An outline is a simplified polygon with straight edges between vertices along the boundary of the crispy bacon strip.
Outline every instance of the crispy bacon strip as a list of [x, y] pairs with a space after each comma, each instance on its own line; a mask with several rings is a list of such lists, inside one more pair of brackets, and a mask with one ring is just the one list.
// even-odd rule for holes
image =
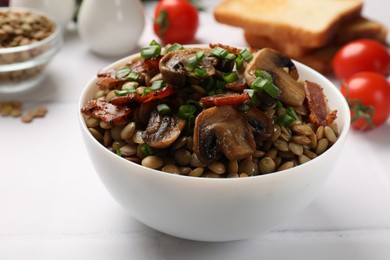
[[330, 110], [327, 103], [327, 100], [324, 94], [321, 86], [315, 83], [306, 80], [304, 83], [304, 87], [309, 108], [310, 112], [309, 118], [310, 122], [316, 125], [328, 125], [332, 123], [337, 117], [337, 110], [331, 111]]
[[88, 115], [100, 119], [105, 122], [111, 124], [120, 124], [125, 121], [131, 112], [131, 109], [126, 106], [122, 105], [118, 105], [112, 104], [102, 99], [97, 100], [90, 100], [81, 110], [82, 114]]
[[245, 102], [249, 100], [250, 100], [250, 98], [249, 94], [245, 93], [240, 93], [242, 94], [236, 93], [228, 93], [226, 94], [222, 94], [210, 96], [207, 96], [200, 99], [200, 104], [205, 108], [214, 106], [235, 105], [243, 104]]

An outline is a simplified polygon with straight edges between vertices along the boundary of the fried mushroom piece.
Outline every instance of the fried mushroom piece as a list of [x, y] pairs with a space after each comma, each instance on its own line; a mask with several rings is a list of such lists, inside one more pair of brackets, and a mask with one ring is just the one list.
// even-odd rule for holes
[[172, 51], [167, 54], [160, 60], [159, 67], [163, 80], [169, 84], [176, 86], [183, 86], [187, 83], [189, 78], [196, 79], [196, 77], [194, 73], [188, 69], [188, 60], [196, 55], [197, 51], [204, 51], [206, 55], [203, 59], [199, 62], [199, 66], [206, 70], [206, 74], [205, 77], [212, 77], [215, 73], [215, 59], [207, 55], [211, 51], [208, 49], [193, 48], [189, 49], [184, 49], [180, 50]]
[[150, 116], [148, 124], [146, 128], [142, 133], [142, 137], [145, 142], [150, 146], [154, 148], [165, 148], [171, 145], [179, 136], [185, 125], [185, 120], [179, 118], [175, 116], [171, 116], [167, 115], [163, 116], [158, 113], [157, 111], [153, 111]]
[[305, 99], [305, 92], [301, 84], [297, 83], [298, 75], [297, 70], [292, 60], [278, 52], [269, 48], [263, 48], [254, 54], [254, 58], [248, 65], [245, 70], [245, 78], [249, 87], [256, 78], [255, 74], [256, 70], [264, 70], [271, 74], [275, 85], [281, 89], [281, 94], [279, 98], [285, 104], [293, 106], [298, 106], [302, 105]]
[[251, 127], [243, 115], [230, 105], [225, 106], [217, 106], [206, 109], [197, 116], [195, 123], [193, 143], [194, 147], [193, 148], [195, 153], [202, 162], [209, 164], [220, 158], [223, 153], [229, 160], [241, 160], [253, 154], [256, 149], [256, 145], [253, 133]]
[[261, 146], [263, 141], [269, 139], [272, 135], [274, 130], [274, 126], [272, 120], [263, 112], [257, 108], [256, 107], [252, 107], [249, 109], [243, 114], [247, 121], [251, 127], [255, 137], [256, 145]]

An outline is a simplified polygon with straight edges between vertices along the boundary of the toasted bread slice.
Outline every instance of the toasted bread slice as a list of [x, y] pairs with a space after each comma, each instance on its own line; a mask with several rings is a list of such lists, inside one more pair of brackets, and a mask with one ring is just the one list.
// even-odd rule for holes
[[214, 17], [219, 22], [234, 26], [240, 27], [252, 34], [270, 37], [276, 41], [287, 42], [291, 42], [301, 46], [312, 48], [316, 48], [324, 46], [330, 41], [340, 25], [349, 20], [360, 15], [363, 5], [360, 0], [225, 0], [214, 8]]
[[[363, 17], [358, 17], [342, 25], [333, 38], [329, 45], [340, 46], [352, 40], [363, 38], [373, 39], [383, 43], [386, 43], [387, 31], [387, 27], [380, 23]], [[258, 35], [247, 32], [245, 32], [244, 36], [247, 42], [252, 46], [257, 48], [270, 47], [274, 48], [288, 56], [299, 57], [306, 55], [314, 51], [319, 48], [309, 48], [289, 42], [276, 41], [270, 37]]]

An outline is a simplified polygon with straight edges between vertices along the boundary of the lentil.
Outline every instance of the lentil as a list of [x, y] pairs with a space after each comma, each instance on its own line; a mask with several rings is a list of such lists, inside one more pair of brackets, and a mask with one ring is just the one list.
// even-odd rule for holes
[[143, 166], [154, 169], [159, 169], [162, 165], [163, 167], [163, 162], [161, 158], [157, 156], [151, 155], [146, 157], [141, 161], [142, 166]]

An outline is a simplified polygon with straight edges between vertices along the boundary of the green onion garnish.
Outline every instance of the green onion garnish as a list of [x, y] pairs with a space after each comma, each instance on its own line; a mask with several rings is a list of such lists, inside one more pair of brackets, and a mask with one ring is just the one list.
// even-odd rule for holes
[[153, 91], [150, 87], [145, 87], [147, 88], [143, 89], [142, 95], [145, 95]]
[[179, 117], [183, 119], [187, 119], [191, 117], [195, 113], [196, 109], [197, 108], [193, 105], [188, 105], [188, 104], [186, 105], [182, 105], [179, 107], [178, 116]]
[[194, 75], [198, 78], [204, 78], [207, 74], [207, 70], [200, 67], [196, 67], [194, 71]]
[[131, 72], [132, 71], [130, 67], [121, 67], [123, 68], [119, 68], [115, 73], [115, 78], [120, 79], [126, 78], [126, 76], [128, 76]]
[[247, 48], [246, 48], [242, 50], [241, 49], [240, 53], [244, 60], [248, 62], [250, 62], [253, 58], [253, 56]]
[[195, 69], [198, 65], [198, 61], [196, 56], [191, 56], [193, 57], [188, 58], [187, 63], [187, 69], [192, 72], [192, 71], [196, 70]]
[[161, 45], [154, 40], [150, 43], [150, 45], [141, 49], [141, 58], [145, 60], [148, 59], [150, 59], [157, 56], [161, 54]]
[[184, 47], [180, 44], [176, 43], [172, 44], [166, 51], [166, 53], [170, 53], [168, 52], [184, 49]]
[[196, 60], [199, 61], [203, 59], [205, 55], [205, 52], [203, 51], [198, 51], [196, 54]]
[[277, 98], [280, 94], [281, 92], [279, 88], [274, 85], [274, 84], [269, 81], [268, 80], [266, 85], [264, 85], [264, 91], [273, 98]]
[[149, 146], [149, 145], [145, 143], [145, 144], [140, 145], [140, 150], [147, 156], [149, 156], [153, 154], [154, 152], [153, 148]]
[[153, 82], [151, 87], [149, 88], [152, 90], [157, 90], [161, 89], [164, 85], [164, 81], [162, 80], [157, 80]]
[[222, 48], [217, 46], [218, 47], [213, 48], [211, 52], [212, 55], [217, 57], [220, 58], [224, 58], [227, 54], [228, 56], [228, 51]]
[[243, 67], [243, 60], [244, 60], [242, 56], [243, 55], [238, 54], [240, 55], [237, 55], [235, 62], [236, 64], [236, 68], [239, 69]]
[[295, 121], [291, 116], [286, 113], [281, 115], [276, 119], [276, 123], [281, 126], [288, 127]]
[[272, 78], [271, 74], [264, 70], [256, 70], [255, 73], [256, 77], [260, 77], [268, 80], [272, 82], [273, 82], [273, 78]]
[[159, 114], [163, 116], [167, 115], [171, 113], [171, 111], [170, 107], [166, 104], [162, 103], [164, 104], [161, 104], [157, 105], [157, 110]]
[[223, 79], [226, 83], [230, 83], [234, 82], [238, 80], [238, 76], [236, 72], [234, 71], [232, 72], [226, 73], [223, 75]]
[[293, 107], [288, 107], [286, 112], [294, 121], [299, 120], [299, 118], [295, 111]]
[[266, 85], [268, 81], [266, 79], [260, 78], [259, 77], [257, 78], [252, 82], [251, 87], [253, 89], [257, 91], [263, 91], [264, 85]]
[[228, 60], [234, 60], [236, 57], [236, 55], [232, 53], [228, 53], [224, 58]]
[[125, 96], [130, 93], [128, 90], [115, 90], [114, 92], [116, 96]]
[[272, 77], [268, 72], [261, 70], [256, 70], [254, 74], [258, 77], [252, 82], [251, 87], [257, 91], [264, 91], [273, 98], [277, 98], [280, 94], [280, 90], [277, 86], [273, 84]]

